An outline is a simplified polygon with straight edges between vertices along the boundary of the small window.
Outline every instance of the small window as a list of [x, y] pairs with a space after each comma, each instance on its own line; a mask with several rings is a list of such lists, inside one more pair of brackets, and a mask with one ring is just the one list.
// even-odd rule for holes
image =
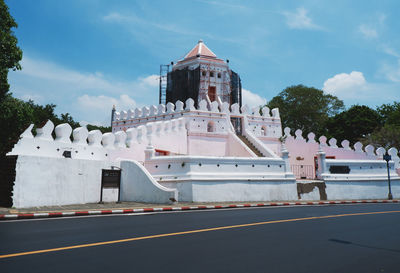
[[219, 78], [221, 78], [221, 73], [218, 73], [217, 76]]
[[215, 126], [214, 122], [210, 121], [207, 125], [207, 132], [215, 132]]
[[267, 130], [266, 126], [262, 126], [261, 131], [262, 136], [267, 136]]
[[210, 77], [214, 77], [214, 72], [212, 71], [210, 71]]
[[205, 77], [206, 75], [206, 71], [202, 71], [202, 76]]

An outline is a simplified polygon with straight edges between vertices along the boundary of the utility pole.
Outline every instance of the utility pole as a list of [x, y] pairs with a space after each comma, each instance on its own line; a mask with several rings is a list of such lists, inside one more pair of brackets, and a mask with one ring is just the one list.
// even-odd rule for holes
[[391, 159], [391, 154], [390, 156], [386, 150], [385, 156], [384, 154], [383, 158], [387, 163], [388, 182], [389, 191], [388, 196], [388, 200], [392, 200], [393, 198], [391, 191], [391, 187], [390, 172], [389, 162]]

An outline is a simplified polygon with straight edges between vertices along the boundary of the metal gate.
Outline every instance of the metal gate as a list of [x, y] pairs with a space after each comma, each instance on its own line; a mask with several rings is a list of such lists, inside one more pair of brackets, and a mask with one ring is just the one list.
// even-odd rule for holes
[[312, 165], [291, 165], [291, 169], [297, 180], [298, 179], [315, 179], [315, 167]]

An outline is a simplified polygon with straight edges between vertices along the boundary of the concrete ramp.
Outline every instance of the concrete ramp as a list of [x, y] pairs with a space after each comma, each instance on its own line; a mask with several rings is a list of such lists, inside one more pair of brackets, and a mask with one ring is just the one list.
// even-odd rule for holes
[[120, 164], [122, 169], [121, 176], [121, 201], [129, 201], [151, 203], [171, 203], [178, 200], [178, 191], [174, 189], [167, 188], [159, 184], [143, 166], [139, 162], [131, 160], [122, 160]]

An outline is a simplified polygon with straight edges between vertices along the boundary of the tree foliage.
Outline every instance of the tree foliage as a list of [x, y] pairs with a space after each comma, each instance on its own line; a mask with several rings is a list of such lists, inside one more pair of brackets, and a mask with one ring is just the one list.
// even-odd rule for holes
[[389, 124], [385, 124], [384, 126], [376, 130], [370, 134], [365, 137], [362, 141], [364, 145], [372, 144], [375, 147], [383, 147], [386, 149], [393, 147], [400, 148], [400, 126], [393, 125]]
[[[36, 128], [41, 127], [47, 120], [51, 120], [55, 126], [62, 123], [69, 123], [73, 129], [79, 127], [79, 123], [75, 121], [69, 113], [61, 114], [59, 117], [55, 112], [56, 105], [52, 104], [43, 105], [36, 104], [31, 100], [27, 102], [21, 100], [13, 97], [9, 93], [1, 103], [0, 101], [0, 157], [11, 150], [13, 146], [18, 140], [23, 131], [31, 124], [36, 124], [33, 131], [34, 135]], [[111, 131], [111, 127], [106, 127], [90, 125], [87, 125], [88, 130], [93, 130], [98, 129], [104, 133]]]
[[333, 137], [339, 140], [347, 139], [353, 144], [366, 136], [376, 130], [379, 130], [382, 126], [382, 118], [377, 111], [367, 106], [363, 105], [354, 105], [349, 109], [329, 118], [326, 123], [326, 137]]
[[109, 132], [111, 131], [111, 127], [109, 125], [108, 127], [95, 125], [87, 124], [86, 126], [89, 131], [94, 130], [99, 130], [103, 133]]
[[375, 130], [368, 135], [363, 139], [364, 144], [370, 143], [377, 147], [381, 146], [385, 148], [396, 147], [398, 150], [400, 147], [400, 102], [393, 102], [393, 104], [383, 104], [377, 108], [377, 112], [379, 113], [382, 120], [383, 126]]
[[400, 126], [400, 102], [395, 102], [392, 104], [384, 104], [377, 108], [378, 113], [380, 114], [385, 124], [390, 125]]
[[10, 14], [7, 6], [4, 1], [5, 0], [0, 0], [0, 101], [4, 99], [6, 94], [9, 90], [9, 86], [7, 78], [9, 69], [17, 70], [21, 69], [20, 61], [22, 58], [22, 50], [18, 47], [17, 42], [18, 42], [16, 36], [14, 35], [13, 28], [17, 28], [17, 24], [14, 19]]
[[340, 112], [339, 111], [344, 109], [343, 101], [332, 95], [326, 94], [321, 90], [311, 87], [307, 87], [303, 85], [289, 86], [272, 99], [267, 105], [270, 108], [279, 108], [283, 127], [289, 127], [294, 130], [301, 129], [305, 135], [310, 132], [313, 132], [319, 134], [323, 134], [325, 124], [329, 117], [330, 117]]

